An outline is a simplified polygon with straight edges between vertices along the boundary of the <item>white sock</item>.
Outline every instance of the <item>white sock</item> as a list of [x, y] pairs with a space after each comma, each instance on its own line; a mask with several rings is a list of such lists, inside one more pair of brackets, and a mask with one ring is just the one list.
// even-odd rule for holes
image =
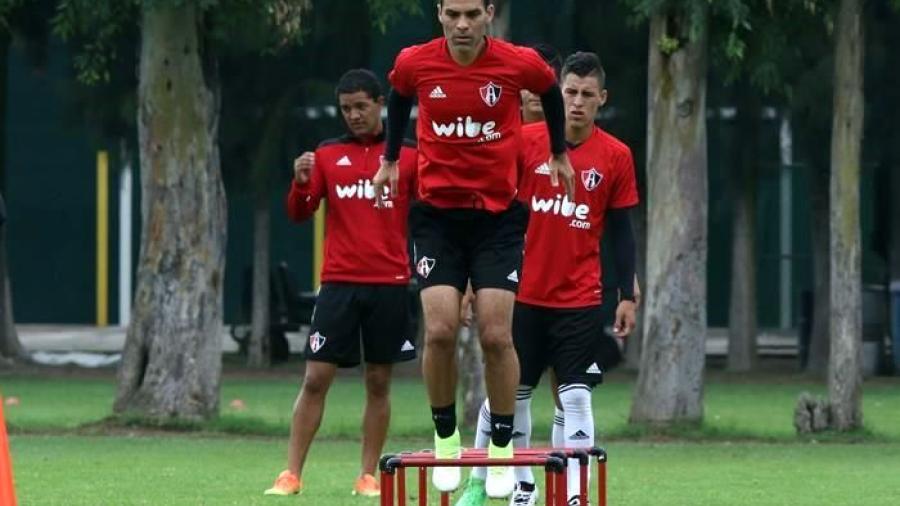
[[564, 413], [559, 407], [555, 407], [554, 412], [554, 416], [551, 434], [551, 446], [555, 448], [562, 448], [566, 446], [565, 442], [564, 427]]
[[[529, 448], [531, 444], [532, 425], [531, 420], [531, 410], [532, 388], [524, 385], [519, 385], [516, 394], [513, 435], [513, 444], [514, 448]], [[535, 481], [531, 466], [519, 466], [514, 468], [515, 474], [515, 478], [517, 482], [525, 482], [533, 484]]]
[[[491, 435], [490, 408], [487, 398], [480, 408], [476, 430], [474, 448], [484, 449], [488, 447]], [[472, 467], [471, 476], [482, 480], [486, 479], [486, 467]]]
[[[566, 439], [565, 443], [567, 447], [576, 448], [591, 448], [594, 443], [594, 424], [591, 406], [591, 388], [584, 384], [560, 384], [559, 389], [559, 395], [564, 414], [564, 432]], [[580, 491], [580, 467], [577, 459], [569, 459], [567, 470], [567, 491], [568, 497], [577, 496]], [[588, 480], [590, 476], [590, 471], [588, 467]]]

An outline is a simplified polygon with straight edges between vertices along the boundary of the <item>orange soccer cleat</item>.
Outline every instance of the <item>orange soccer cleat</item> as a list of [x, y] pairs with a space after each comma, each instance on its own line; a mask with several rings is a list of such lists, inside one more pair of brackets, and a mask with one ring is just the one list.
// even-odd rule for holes
[[272, 495], [285, 496], [299, 494], [302, 489], [302, 480], [288, 470], [286, 470], [281, 472], [275, 481], [273, 486], [265, 491], [263, 495]]
[[367, 497], [376, 497], [380, 496], [380, 485], [377, 479], [372, 475], [367, 473], [358, 478], [355, 483], [351, 494]]

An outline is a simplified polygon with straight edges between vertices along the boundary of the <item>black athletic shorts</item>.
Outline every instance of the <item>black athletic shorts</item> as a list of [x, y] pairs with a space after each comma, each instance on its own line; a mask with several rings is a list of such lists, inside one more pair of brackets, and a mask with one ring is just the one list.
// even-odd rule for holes
[[553, 367], [560, 384], [581, 383], [591, 386], [602, 383], [603, 372], [621, 361], [621, 354], [613, 337], [606, 335], [603, 326], [603, 315], [600, 306], [570, 309], [547, 308], [516, 302], [513, 319], [513, 338], [520, 364], [520, 383], [532, 387], [537, 387], [543, 372], [549, 367]]
[[413, 203], [409, 215], [409, 227], [414, 246], [415, 270], [419, 286], [451, 285], [464, 292], [470, 278], [475, 291], [484, 288], [494, 288], [517, 291], [528, 218], [527, 209], [515, 199], [510, 207], [498, 214], [479, 209], [440, 209], [421, 202]]
[[409, 296], [406, 285], [382, 285], [329, 282], [322, 284], [318, 293], [312, 319], [309, 338], [305, 350], [305, 359], [333, 363], [341, 367], [352, 367], [361, 363], [390, 364], [414, 359], [416, 355], [409, 303]]

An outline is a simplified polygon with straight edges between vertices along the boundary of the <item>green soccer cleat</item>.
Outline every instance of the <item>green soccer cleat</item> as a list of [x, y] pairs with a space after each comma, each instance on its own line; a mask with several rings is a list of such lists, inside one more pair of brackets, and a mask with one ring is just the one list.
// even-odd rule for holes
[[[437, 489], [442, 492], [451, 492], [456, 490], [459, 486], [461, 479], [461, 472], [459, 467], [434, 467], [432, 474], [432, 482]], [[435, 450], [434, 454], [436, 459], [459, 459], [461, 455], [461, 440], [458, 428], [452, 435], [446, 438], [440, 438], [436, 433], [434, 438], [435, 444]]]
[[468, 479], [462, 494], [455, 504], [455, 506], [484, 506], [487, 500], [487, 497], [485, 489], [485, 480], [471, 476]]
[[[485, 487], [487, 496], [491, 498], [506, 498], [510, 496], [514, 490], [515, 484], [514, 468], [508, 465], [504, 466], [488, 466]], [[512, 442], [507, 443], [506, 447], [497, 447], [491, 442], [488, 448], [488, 459], [509, 459], [513, 458], [514, 454]]]

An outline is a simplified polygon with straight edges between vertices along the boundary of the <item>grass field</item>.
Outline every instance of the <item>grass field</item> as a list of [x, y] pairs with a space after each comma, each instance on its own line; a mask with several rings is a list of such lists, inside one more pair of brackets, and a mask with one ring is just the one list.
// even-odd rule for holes
[[[268, 498], [261, 495], [279, 470], [283, 459], [284, 442], [268, 438], [202, 437], [109, 437], [26, 435], [11, 438], [17, 485], [22, 505], [241, 505], [266, 504], [331, 505], [375, 505], [378, 501], [351, 497], [349, 491], [358, 468], [358, 443], [347, 441], [323, 440], [314, 445], [305, 477], [307, 488], [298, 498]], [[745, 443], [678, 443], [656, 444], [618, 442], [610, 444], [610, 505], [728, 505], [893, 506], [900, 503], [900, 444], [825, 445]], [[422, 446], [420, 442], [391, 440], [394, 450]]]
[[[824, 387], [811, 382], [791, 379], [740, 381], [727, 378], [708, 381], [705, 395], [706, 409], [704, 426], [701, 430], [685, 433], [684, 437], [792, 441], [796, 439], [792, 423], [793, 408], [799, 393], [805, 390], [824, 394]], [[55, 431], [74, 428], [102, 420], [109, 415], [115, 390], [113, 378], [78, 378], [0, 377], [0, 393], [20, 398], [20, 405], [7, 408], [7, 423], [17, 432]], [[203, 428], [215, 431], [283, 436], [288, 434], [290, 412], [299, 384], [289, 379], [226, 378], [222, 387], [222, 416]], [[900, 442], [900, 382], [895, 378], [866, 383], [864, 398], [864, 419], [869, 439]], [[599, 438], [631, 438], [637, 435], [627, 422], [633, 384], [630, 376], [620, 375], [594, 391], [594, 410]], [[424, 388], [418, 380], [402, 379], [395, 382], [392, 393], [395, 404], [392, 420], [391, 435], [401, 437], [428, 437], [431, 429]], [[330, 395], [321, 432], [324, 437], [356, 437], [359, 432], [360, 412], [364, 397], [358, 378], [343, 378], [336, 382]], [[533, 406], [535, 434], [548, 434], [552, 410], [548, 391], [542, 385], [536, 392]], [[239, 412], [228, 407], [232, 399], [242, 399], [247, 408]]]
[[[226, 377], [222, 389], [222, 417], [188, 432], [160, 431], [101, 423], [109, 414], [115, 387], [112, 377], [55, 376], [0, 376], [0, 393], [19, 398], [19, 405], [5, 406], [20, 504], [154, 504], [246, 504], [375, 505], [377, 501], [349, 497], [349, 489], [358, 470], [358, 445], [362, 390], [357, 378], [341, 378], [329, 399], [320, 439], [314, 445], [304, 478], [308, 489], [298, 498], [265, 498], [260, 495], [284, 464], [288, 419], [298, 384], [295, 377]], [[599, 440], [610, 452], [610, 505], [900, 505], [900, 380], [886, 379], [866, 383], [864, 400], [866, 431], [849, 437], [797, 438], [791, 424], [794, 403], [800, 391], [824, 392], [821, 386], [800, 378], [710, 376], [706, 392], [706, 419], [703, 427], [677, 432], [664, 438], [646, 435], [626, 424], [634, 377], [620, 373], [596, 391], [594, 404]], [[388, 451], [426, 448], [430, 427], [423, 385], [414, 379], [401, 379], [394, 384], [394, 411]], [[551, 401], [542, 387], [534, 402], [536, 440], [547, 440]], [[227, 407], [232, 399], [243, 399], [247, 409], [239, 411]]]

